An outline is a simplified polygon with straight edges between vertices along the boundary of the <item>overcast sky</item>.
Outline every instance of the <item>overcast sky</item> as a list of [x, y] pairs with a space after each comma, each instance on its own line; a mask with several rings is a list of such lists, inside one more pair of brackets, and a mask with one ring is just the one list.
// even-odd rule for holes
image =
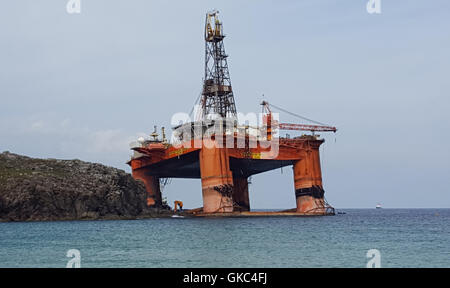
[[[177, 112], [189, 112], [201, 90], [204, 60], [203, 32], [205, 12], [214, 8], [220, 10], [226, 35], [225, 46], [238, 110], [244, 113], [259, 112], [263, 93], [268, 101], [294, 112], [339, 127], [337, 135], [328, 135], [321, 151], [324, 186], [327, 200], [336, 207], [373, 207], [379, 202], [385, 207], [450, 207], [450, 99], [450, 2], [446, 0], [382, 0], [382, 14], [367, 14], [365, 0], [204, 1], [82, 0], [81, 14], [67, 14], [65, 0], [7, 0], [0, 4], [0, 149], [35, 157], [74, 159], [99, 162], [130, 171], [124, 163], [129, 159], [129, 143], [139, 136], [151, 133], [154, 125], [170, 127], [171, 116]], [[295, 206], [292, 169], [286, 168], [253, 177], [250, 192], [252, 208], [290, 208]], [[181, 200], [190, 208], [202, 206], [200, 180], [175, 180], [163, 191], [170, 201]], [[292, 122], [296, 120], [281, 114], [281, 121]]]

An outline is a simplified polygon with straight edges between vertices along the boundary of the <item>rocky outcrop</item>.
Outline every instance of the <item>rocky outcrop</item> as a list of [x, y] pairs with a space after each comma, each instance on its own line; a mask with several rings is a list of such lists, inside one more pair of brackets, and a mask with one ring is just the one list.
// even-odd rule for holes
[[133, 179], [131, 175], [122, 170], [98, 164], [85, 162], [77, 160], [36, 159], [5, 152], [0, 154], [0, 221], [27, 221], [50, 220], [91, 219], [129, 219], [156, 216], [165, 212], [157, 209], [150, 209], [146, 207], [146, 191], [143, 183]]

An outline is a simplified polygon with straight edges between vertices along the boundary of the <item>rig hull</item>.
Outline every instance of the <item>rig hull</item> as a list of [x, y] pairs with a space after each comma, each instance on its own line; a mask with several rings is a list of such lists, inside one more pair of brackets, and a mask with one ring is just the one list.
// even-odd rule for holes
[[[327, 204], [324, 198], [320, 162], [319, 147], [325, 141], [312, 136], [307, 136], [294, 139], [281, 138], [270, 143], [277, 143], [276, 149], [272, 146], [259, 142], [249, 149], [248, 140], [244, 148], [238, 148], [238, 138], [234, 138], [235, 144], [231, 149], [220, 146], [214, 138], [202, 142], [200, 146], [192, 140], [183, 144], [181, 148], [166, 144], [158, 143], [132, 149], [140, 154], [128, 162], [132, 169], [135, 178], [144, 182], [148, 192], [148, 206], [157, 206], [161, 204], [161, 193], [159, 185], [159, 178], [186, 178], [201, 179], [202, 186], [203, 208], [191, 211], [197, 216], [217, 215], [228, 216], [251, 216], [304, 215], [334, 215], [334, 209]], [[272, 213], [250, 211], [250, 205], [248, 187], [248, 177], [285, 166], [293, 166], [294, 190], [296, 197], [296, 209]]]

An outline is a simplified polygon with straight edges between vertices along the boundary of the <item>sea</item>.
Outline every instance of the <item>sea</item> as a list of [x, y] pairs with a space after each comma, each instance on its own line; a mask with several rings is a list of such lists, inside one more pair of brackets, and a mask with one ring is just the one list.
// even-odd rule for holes
[[18, 222], [0, 223], [0, 267], [48, 267], [65, 268], [76, 256], [79, 267], [287, 267], [386, 267], [450, 267], [450, 209], [337, 209], [338, 214], [334, 216], [310, 217], [257, 217], [235, 218], [158, 218], [141, 220], [34, 222]]

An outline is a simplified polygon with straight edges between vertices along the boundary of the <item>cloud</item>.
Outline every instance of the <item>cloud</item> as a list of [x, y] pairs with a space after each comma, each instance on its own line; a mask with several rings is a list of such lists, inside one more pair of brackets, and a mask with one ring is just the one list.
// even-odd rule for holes
[[31, 124], [31, 130], [34, 131], [42, 131], [44, 128], [44, 122], [41, 120], [37, 121], [36, 121], [32, 123]]
[[71, 121], [69, 118], [67, 118], [65, 119], [60, 122], [60, 126], [63, 128], [68, 127], [70, 125]]
[[109, 129], [103, 130], [91, 131], [87, 138], [89, 146], [86, 150], [91, 153], [113, 153], [122, 151], [129, 150], [129, 143], [136, 140], [138, 136], [134, 135], [130, 135], [119, 129]]
[[96, 128], [90, 127], [83, 123], [81, 119], [59, 118], [50, 116], [38, 115], [31, 115], [27, 118], [20, 119], [18, 118], [13, 121], [0, 121], [0, 146], [11, 151], [28, 155], [35, 157], [50, 158], [58, 158], [71, 159], [76, 158], [88, 161], [98, 162], [124, 169], [127, 169], [124, 163], [128, 160], [131, 153], [129, 144], [140, 137], [145, 137], [147, 133], [127, 131], [111, 127], [103, 128]]

